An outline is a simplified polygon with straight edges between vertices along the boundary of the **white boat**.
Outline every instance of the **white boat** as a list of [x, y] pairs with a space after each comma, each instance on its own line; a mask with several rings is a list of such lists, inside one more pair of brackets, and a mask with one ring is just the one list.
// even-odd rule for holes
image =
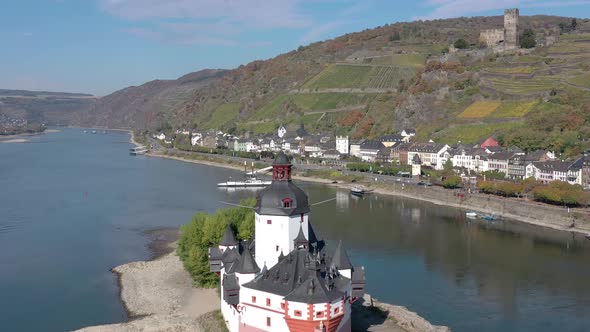
[[477, 217], [477, 213], [473, 211], [470, 211], [466, 213], [466, 217], [471, 218], [475, 218]]
[[273, 182], [269, 180], [261, 180], [254, 177], [249, 178], [243, 181], [235, 181], [231, 179], [231, 176], [226, 182], [218, 183], [218, 187], [264, 187], [269, 185]]

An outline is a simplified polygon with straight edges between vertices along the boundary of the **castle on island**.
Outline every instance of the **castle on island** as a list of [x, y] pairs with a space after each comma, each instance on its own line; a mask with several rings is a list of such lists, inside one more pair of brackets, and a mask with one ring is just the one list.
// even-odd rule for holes
[[248, 241], [237, 241], [232, 229], [228, 226], [219, 245], [209, 248], [210, 270], [219, 274], [221, 282], [221, 310], [229, 332], [289, 331], [350, 332], [352, 303], [364, 295], [365, 285], [365, 268], [353, 266], [341, 242], [328, 253], [325, 242], [317, 238], [310, 221], [310, 207], [306, 193], [293, 183], [291, 177], [292, 166], [288, 157], [280, 151], [273, 164], [273, 183], [258, 194], [255, 209], [255, 238]]

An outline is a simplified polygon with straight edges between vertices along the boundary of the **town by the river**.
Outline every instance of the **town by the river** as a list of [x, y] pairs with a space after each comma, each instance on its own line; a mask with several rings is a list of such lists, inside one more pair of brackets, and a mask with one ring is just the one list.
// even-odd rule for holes
[[[4, 331], [63, 331], [94, 325], [127, 321], [127, 316], [120, 300], [117, 279], [110, 269], [123, 263], [150, 258], [148, 231], [153, 229], [177, 227], [187, 222], [198, 211], [212, 212], [230, 202], [254, 196], [256, 191], [218, 189], [215, 184], [240, 175], [234, 170], [146, 156], [129, 157], [129, 133], [119, 132], [91, 135], [80, 129], [61, 129], [57, 132], [30, 137], [28, 143], [0, 144], [0, 306], [0, 325]], [[454, 331], [588, 331], [590, 317], [586, 314], [590, 308], [590, 240], [570, 232], [551, 230], [507, 220], [490, 222], [467, 220], [464, 211], [409, 199], [376, 195], [354, 198], [345, 191], [326, 185], [297, 181], [313, 203], [336, 197], [334, 201], [312, 207], [311, 219], [317, 232], [331, 244], [342, 239], [354, 263], [366, 266], [367, 292], [385, 302], [408, 307], [434, 324], [448, 326]]]

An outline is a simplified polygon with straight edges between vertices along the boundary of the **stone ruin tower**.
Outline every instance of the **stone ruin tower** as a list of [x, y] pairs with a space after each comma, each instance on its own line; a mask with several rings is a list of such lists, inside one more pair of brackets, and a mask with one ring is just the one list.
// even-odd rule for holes
[[504, 41], [506, 46], [510, 48], [518, 48], [520, 44], [519, 43], [519, 10], [516, 8], [512, 9], [506, 9], [504, 12]]

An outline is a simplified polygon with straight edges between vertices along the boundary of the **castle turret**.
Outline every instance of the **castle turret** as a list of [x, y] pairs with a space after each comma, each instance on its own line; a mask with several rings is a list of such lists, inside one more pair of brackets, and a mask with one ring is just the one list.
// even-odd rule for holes
[[225, 229], [224, 234], [219, 244], [219, 249], [223, 252], [228, 249], [232, 249], [237, 247], [238, 243], [233, 232], [230, 225], [228, 224]]
[[330, 267], [337, 269], [339, 273], [348, 278], [351, 278], [352, 272], [353, 267], [349, 258], [346, 252], [342, 246], [342, 241], [339, 241], [338, 245], [335, 251], [330, 264]]
[[270, 186], [259, 193], [255, 209], [255, 258], [258, 266], [266, 265], [270, 268], [277, 263], [280, 252], [291, 252], [295, 247], [294, 241], [301, 228], [305, 238], [309, 239], [309, 228], [308, 219], [309, 207], [307, 195], [292, 182], [292, 165], [288, 157], [280, 151], [273, 164], [273, 180]]

